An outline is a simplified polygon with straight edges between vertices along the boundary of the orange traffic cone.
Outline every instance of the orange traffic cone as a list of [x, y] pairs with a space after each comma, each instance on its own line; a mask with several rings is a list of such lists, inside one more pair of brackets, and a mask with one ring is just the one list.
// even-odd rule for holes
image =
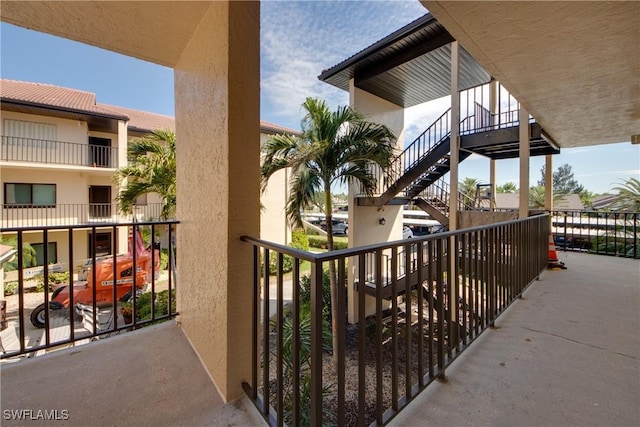
[[557, 270], [562, 270], [567, 268], [563, 262], [559, 261], [556, 250], [552, 234], [550, 232], [549, 237], [549, 241], [548, 264], [548, 269]]

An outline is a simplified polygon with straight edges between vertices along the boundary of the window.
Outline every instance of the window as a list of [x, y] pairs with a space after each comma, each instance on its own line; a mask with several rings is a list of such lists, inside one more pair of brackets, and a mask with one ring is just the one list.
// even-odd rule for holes
[[[36, 261], [35, 266], [44, 266], [44, 243], [36, 243], [31, 245], [34, 250], [35, 250], [36, 254]], [[57, 242], [48, 242], [48, 254], [47, 252], [48, 259], [48, 264], [57, 264]]]
[[43, 148], [54, 149], [56, 146], [56, 138], [57, 130], [56, 125], [52, 124], [6, 119], [3, 122], [3, 134], [8, 137], [2, 142], [11, 145], [19, 145], [25, 147]]
[[55, 207], [56, 203], [56, 184], [39, 184], [17, 183], [5, 183], [4, 193], [5, 197], [4, 203], [5, 207]]
[[[96, 233], [95, 238], [95, 253], [97, 258], [98, 257], [112, 254], [111, 249], [112, 237], [111, 233], [107, 232], [108, 233]], [[93, 247], [91, 243], [92, 241], [92, 233], [89, 233], [89, 246], [88, 244], [89, 252], [89, 258], [93, 257]]]

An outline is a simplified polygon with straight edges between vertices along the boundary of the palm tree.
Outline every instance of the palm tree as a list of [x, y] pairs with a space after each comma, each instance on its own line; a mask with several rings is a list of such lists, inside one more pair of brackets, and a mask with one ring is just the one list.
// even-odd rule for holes
[[613, 188], [613, 189], [617, 191], [616, 201], [621, 209], [627, 209], [634, 212], [640, 212], [640, 181], [636, 178], [631, 178], [622, 182], [622, 184]]
[[[538, 185], [530, 188], [529, 197], [529, 207], [535, 209], [545, 209], [546, 205], [546, 194], [545, 187]], [[554, 206], [565, 197], [562, 194], [553, 193], [553, 204]]]
[[497, 185], [496, 192], [499, 193], [515, 193], [519, 190], [518, 189], [515, 183], [510, 181], [502, 185], [498, 186]]
[[173, 131], [167, 129], [163, 130], [155, 130], [141, 137], [132, 139], [128, 145], [127, 153], [129, 164], [117, 170], [114, 179], [120, 187], [126, 179], [126, 183], [116, 199], [119, 211], [125, 214], [131, 214], [137, 198], [148, 193], [158, 193], [162, 199], [163, 203], [161, 214], [161, 219], [167, 219], [174, 216], [176, 203], [176, 159], [175, 155], [176, 137]]
[[465, 180], [459, 182], [459, 191], [463, 196], [463, 201], [465, 205], [472, 206], [475, 200], [477, 186], [479, 183], [478, 179], [467, 177], [463, 179]]
[[[371, 165], [377, 165], [383, 169], [389, 165], [394, 151], [395, 136], [386, 126], [372, 123], [365, 120], [364, 116], [349, 107], [340, 107], [332, 113], [324, 101], [308, 97], [302, 106], [306, 113], [302, 122], [302, 132], [300, 136], [285, 135], [275, 135], [269, 138], [263, 148], [263, 162], [261, 172], [263, 190], [271, 176], [280, 169], [291, 168], [290, 190], [286, 208], [287, 217], [296, 226], [302, 226], [301, 211], [315, 204], [318, 194], [323, 195], [327, 237], [327, 247], [329, 251], [334, 249], [332, 222], [332, 203], [331, 188], [334, 183], [358, 182], [366, 193], [371, 195], [376, 185], [376, 179], [371, 171]], [[331, 311], [333, 336], [337, 334], [337, 291], [335, 265], [331, 261], [330, 266]], [[334, 339], [333, 349], [334, 361], [337, 361], [337, 343]]]
[[529, 207], [536, 209], [544, 209], [546, 204], [545, 187], [538, 185], [539, 186], [534, 186], [530, 188], [529, 197]]

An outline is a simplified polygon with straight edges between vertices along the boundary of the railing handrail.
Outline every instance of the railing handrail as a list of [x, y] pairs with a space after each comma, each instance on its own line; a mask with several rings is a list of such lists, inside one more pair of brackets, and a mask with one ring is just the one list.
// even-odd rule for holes
[[2, 135], [0, 146], [0, 160], [5, 161], [26, 162], [48, 164], [57, 164], [114, 169], [119, 167], [119, 147], [115, 145], [106, 146], [82, 142], [71, 142]]
[[49, 231], [65, 229], [86, 229], [96, 227], [112, 227], [135, 224], [137, 226], [146, 226], [162, 224], [178, 224], [181, 222], [176, 219], [170, 219], [168, 220], [140, 221], [136, 220], [135, 222], [124, 222], [120, 221], [116, 222], [104, 222], [88, 224], [57, 225], [43, 226], [8, 227], [2, 228], [2, 232], [44, 231]]
[[[60, 140], [56, 139], [57, 140], [46, 139], [32, 138], [16, 136], [8, 135], [1, 135], [1, 137], [3, 142], [9, 139], [16, 139], [28, 141], [50, 142], [57, 143], [75, 145], [83, 146], [87, 146], [98, 147], [106, 149], [119, 149], [118, 145], [102, 146], [104, 145], [91, 144], [87, 141], [88, 142], [77, 142]], [[37, 148], [50, 148], [48, 147], [34, 147]]]
[[514, 224], [529, 222], [537, 219], [541, 216], [550, 216], [546, 213], [532, 216], [526, 218], [504, 221], [487, 225], [483, 225], [462, 229], [421, 236], [415, 236], [410, 239], [404, 239], [361, 246], [354, 248], [341, 249], [328, 252], [316, 253], [309, 252], [281, 244], [276, 243], [245, 235], [241, 236], [240, 240], [245, 242], [254, 244], [308, 261], [317, 262], [322, 262], [334, 260], [341, 258], [357, 256], [364, 253], [389, 249], [403, 243], [410, 244], [418, 242], [424, 242], [452, 236], [456, 236], [471, 232], [494, 229]]
[[[18, 297], [14, 299], [18, 309], [7, 314], [7, 320], [15, 330], [16, 340], [12, 340], [0, 357], [4, 359], [29, 353], [33, 355], [60, 346], [137, 328], [173, 318], [178, 315], [175, 302], [177, 287], [175, 253], [175, 236], [178, 220], [162, 221], [144, 221], [132, 223], [121, 222], [87, 226], [74, 225], [3, 229], [3, 232], [16, 232], [16, 286], [9, 291]], [[115, 243], [108, 256], [99, 256], [94, 249], [88, 260], [76, 257], [74, 251], [53, 252], [54, 256], [62, 256], [61, 262], [51, 263], [46, 237], [43, 246], [43, 260], [50, 260], [34, 271], [24, 257], [25, 233], [36, 230], [46, 236], [52, 231], [65, 231], [52, 240], [57, 243], [67, 241], [67, 248], [77, 248], [75, 242], [80, 240], [90, 248], [93, 244], [85, 238], [87, 233], [74, 233], [75, 230], [86, 230], [94, 235], [105, 226], [110, 227], [114, 241], [120, 230], [140, 235], [136, 240], [135, 249], [130, 246], [128, 254], [119, 253]], [[153, 238], [145, 244], [141, 236], [140, 228], [150, 230], [150, 236], [154, 236], [166, 226], [166, 248], [161, 248]], [[32, 281], [36, 274], [44, 285], [41, 299], [32, 301], [23, 297], [28, 288], [37, 284]], [[58, 287], [52, 284], [53, 273], [67, 273]], [[76, 261], [80, 261], [86, 277], [80, 277]], [[35, 329], [25, 326], [29, 320]], [[166, 307], [162, 306], [159, 299], [161, 295]]]
[[[240, 238], [253, 249], [253, 276], [251, 376], [242, 386], [269, 425], [299, 425], [301, 419], [311, 419], [311, 425], [341, 425], [356, 415], [358, 425], [385, 425], [431, 382], [444, 377], [446, 369], [482, 332], [495, 325], [495, 320], [537, 279], [548, 263], [549, 218], [547, 214], [491, 225], [319, 254], [312, 254], [246, 236]], [[332, 338], [334, 370], [327, 366], [329, 351], [327, 347], [329, 334]], [[312, 262], [310, 275], [302, 271], [302, 259]], [[327, 274], [334, 278], [330, 303]], [[285, 270], [285, 256], [293, 256]], [[285, 296], [284, 286], [291, 290], [291, 296]], [[347, 330], [347, 318], [354, 324]]]
[[57, 203], [53, 205], [29, 205], [23, 204], [19, 205], [7, 204], [2, 205], [0, 212], [0, 225], [4, 225], [14, 227], [91, 224], [95, 222], [105, 223], [109, 221], [130, 222], [134, 217], [138, 218], [160, 220], [163, 203], [148, 203], [144, 205], [136, 205], [131, 214], [122, 213], [115, 202], [107, 203]]
[[[397, 156], [393, 159], [385, 172], [388, 177], [390, 182], [386, 186], [387, 188], [432, 151], [437, 144], [447, 137], [450, 133], [450, 120], [445, 120], [450, 114], [452, 108], [449, 108], [418, 136]], [[440, 133], [431, 132], [439, 126]], [[411, 153], [416, 153], [416, 148], [418, 153], [412, 156]], [[444, 122], [444, 129], [441, 127]]]

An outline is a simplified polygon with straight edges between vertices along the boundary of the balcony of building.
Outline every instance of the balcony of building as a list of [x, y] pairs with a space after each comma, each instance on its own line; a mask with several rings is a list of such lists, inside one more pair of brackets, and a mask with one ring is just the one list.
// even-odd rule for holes
[[84, 204], [57, 204], [50, 206], [28, 205], [4, 205], [2, 209], [2, 216], [0, 222], [1, 228], [34, 227], [55, 226], [109, 223], [156, 220], [160, 218], [162, 211], [162, 203], [151, 203], [135, 205], [131, 215], [121, 213], [115, 203], [86, 203]]
[[71, 167], [76, 168], [89, 169], [98, 173], [111, 173], [119, 167], [119, 146], [111, 146], [110, 141], [96, 138], [97, 144], [46, 140], [9, 136], [3, 135], [0, 150], [0, 159], [3, 163], [3, 167], [9, 166], [22, 167], [56, 168], [58, 169]]
[[[333, 425], [359, 425], [375, 423], [378, 416], [392, 425], [510, 425], [515, 418], [520, 425], [637, 425], [640, 420], [638, 372], [640, 349], [638, 308], [640, 301], [637, 260], [580, 253], [560, 252], [567, 269], [538, 271], [535, 251], [512, 253], [531, 258], [511, 273], [502, 262], [511, 259], [504, 251], [491, 255], [481, 247], [460, 257], [462, 271], [483, 263], [484, 253], [498, 264], [497, 277], [517, 278], [512, 284], [532, 282], [520, 292], [516, 287], [495, 287], [471, 286], [458, 295], [461, 328], [448, 328], [450, 303], [437, 304], [447, 299], [447, 289], [434, 284], [425, 289], [424, 305], [414, 298], [412, 313], [407, 317], [402, 307], [418, 294], [406, 296], [393, 305], [399, 315], [375, 313], [354, 334], [364, 340], [378, 343], [372, 354], [356, 354], [372, 363], [365, 369], [346, 372], [355, 377], [342, 377], [347, 397], [355, 391], [355, 400], [333, 413], [326, 410], [340, 401], [340, 386], [332, 384], [332, 399], [321, 399], [315, 403], [303, 400], [296, 401], [301, 412], [322, 411]], [[97, 331], [100, 338], [81, 346], [88, 340], [79, 335], [76, 344], [67, 342], [50, 349], [30, 349], [19, 358], [4, 358], [2, 369], [2, 403], [5, 425], [23, 425], [45, 416], [67, 419], [75, 425], [266, 425], [248, 396], [230, 405], [223, 402], [182, 330], [180, 318], [134, 330], [117, 315], [120, 332]], [[247, 311], [256, 321], [254, 332], [255, 380], [255, 397], [269, 395], [265, 418], [283, 419], [277, 410], [280, 405], [290, 405], [278, 389], [282, 373], [274, 362], [283, 349], [278, 344], [283, 330], [261, 316], [267, 311], [273, 320], [287, 315], [284, 307], [294, 310], [298, 295], [283, 275], [278, 273], [273, 278], [260, 280], [260, 296]], [[413, 349], [413, 388], [397, 382], [406, 368], [405, 359], [398, 359], [409, 317], [415, 327], [424, 321], [424, 353], [434, 355], [421, 360], [417, 346]], [[447, 245], [448, 235], [442, 239], [422, 238], [421, 243], [397, 242], [392, 251], [414, 245], [426, 249], [426, 258], [446, 271], [445, 257], [437, 256]], [[368, 252], [378, 259], [378, 274], [369, 275], [367, 282], [397, 286], [399, 277], [393, 274], [390, 283], [382, 278], [382, 248], [362, 249], [356, 257], [365, 260]], [[335, 255], [339, 272], [350, 261], [345, 250]], [[509, 232], [505, 229], [489, 239], [493, 247]], [[457, 244], [471, 244], [474, 234], [461, 235]], [[455, 335], [459, 331], [458, 346], [441, 346]], [[276, 246], [248, 239], [253, 244], [276, 251]], [[365, 424], [359, 412], [361, 402], [368, 418]], [[490, 271], [480, 268], [479, 285]], [[323, 368], [310, 375], [332, 375]], [[44, 335], [43, 341], [54, 341], [56, 334]], [[293, 270], [306, 270], [301, 259]], [[399, 340], [390, 339], [388, 331], [395, 331]], [[271, 351], [259, 350], [268, 341]], [[435, 316], [431, 330], [428, 312]], [[50, 323], [60, 318], [50, 313]], [[400, 321], [397, 330], [389, 321]], [[30, 358], [37, 350], [45, 355]], [[266, 401], [258, 399], [258, 407]]]

